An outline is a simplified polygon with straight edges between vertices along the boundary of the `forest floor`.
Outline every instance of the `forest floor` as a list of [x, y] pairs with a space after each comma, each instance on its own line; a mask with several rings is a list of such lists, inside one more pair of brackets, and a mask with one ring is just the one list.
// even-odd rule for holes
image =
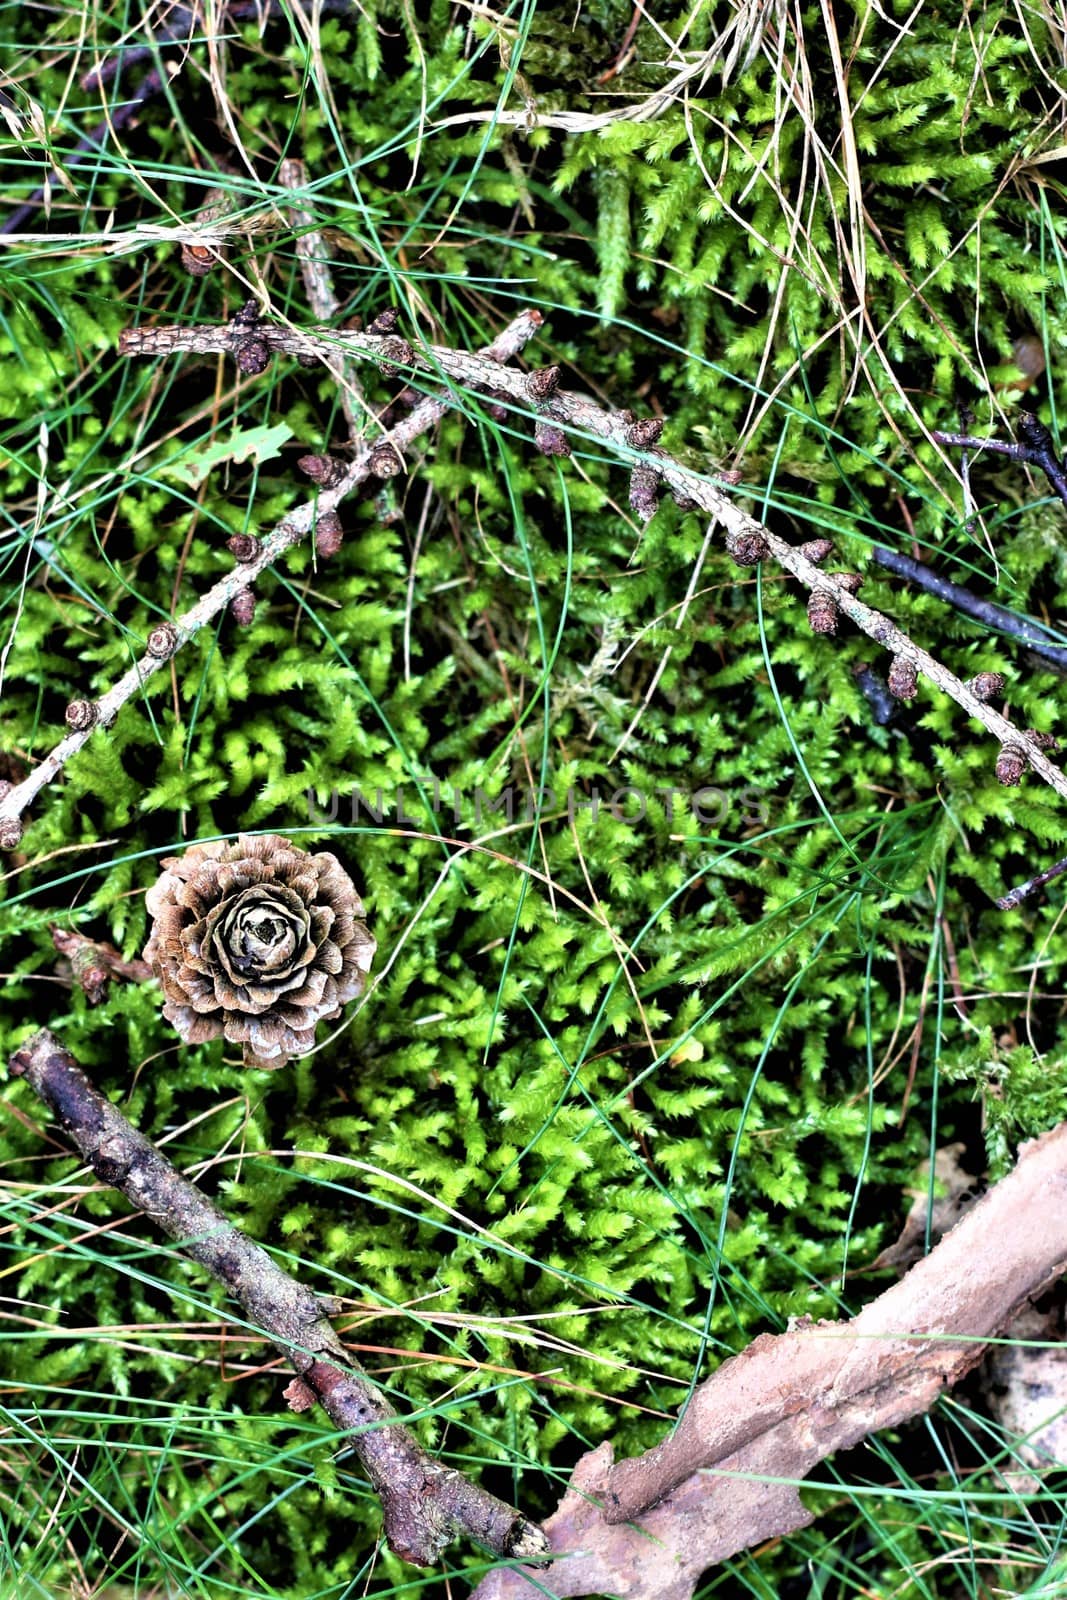
[[[761, 1335], [792, 1339], [807, 1319], [875, 1319], [974, 1196], [1014, 1196], [1055, 1264], [1056, 1188], [1028, 1188], [1018, 1146], [1067, 1122], [1067, 975], [1059, 938], [1067, 841], [1064, 707], [1067, 13], [1000, 0], [951, 16], [931, 3], [735, 0], [654, 9], [622, 0], [487, 7], [405, 0], [41, 3], [6, 5], [0, 118], [0, 426], [0, 803], [3, 1059], [48, 1027], [114, 1108], [286, 1273], [329, 1299], [337, 1332], [423, 1448], [538, 1524], [605, 1458], [641, 1457]], [[345, 1427], [282, 1397], [292, 1375], [264, 1322], [161, 1237], [41, 1101], [24, 1069], [6, 1088], [0, 1132], [3, 1351], [0, 1600], [323, 1600], [506, 1593], [513, 1556], [468, 1538], [422, 1569], [387, 1547], [381, 1509]], [[982, 1326], [928, 1325], [1001, 1343], [943, 1396], [888, 1414], [810, 1470], [784, 1451], [747, 1476], [790, 1514], [681, 1582], [662, 1539], [604, 1595], [941, 1599], [1067, 1595], [1065, 1448], [1038, 1428], [1067, 1405], [1055, 1288], [1011, 1330], [991, 1289]], [[159, 873], [194, 846], [268, 836], [336, 857], [357, 888], [377, 950], [361, 993], [320, 1024], [314, 1051], [264, 1069], [229, 1038], [183, 1039], [143, 958]], [[556, 1563], [531, 1593], [579, 1594]]]

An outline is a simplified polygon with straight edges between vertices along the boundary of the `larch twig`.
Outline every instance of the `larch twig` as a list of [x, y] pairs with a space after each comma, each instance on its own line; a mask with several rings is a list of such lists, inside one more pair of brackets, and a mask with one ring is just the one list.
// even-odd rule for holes
[[[1034, 730], [1023, 730], [981, 700], [974, 690], [879, 612], [858, 598], [853, 574], [823, 573], [801, 546], [794, 546], [734, 503], [721, 485], [644, 440], [658, 437], [658, 423], [636, 422], [629, 411], [608, 411], [584, 395], [559, 388], [557, 368], [530, 373], [495, 367], [485, 356], [427, 344], [417, 347], [395, 335], [262, 324], [256, 332], [272, 355], [317, 355], [327, 358], [338, 351], [392, 370], [399, 365], [423, 380], [444, 378], [461, 390], [488, 391], [535, 421], [535, 442], [546, 454], [569, 455], [569, 435], [602, 442], [631, 465], [631, 505], [646, 521], [661, 483], [683, 504], [698, 507], [722, 524], [728, 549], [744, 549], [759, 560], [771, 556], [827, 608], [844, 615], [878, 644], [953, 699], [1003, 746], [1014, 752], [1063, 798], [1067, 799], [1067, 775], [1050, 759]], [[129, 356], [157, 356], [183, 352], [239, 355], [243, 331], [235, 324], [190, 327], [170, 326], [127, 330], [120, 339], [120, 352]], [[558, 382], [546, 381], [554, 372]]]
[[[184, 614], [167, 626], [171, 646], [161, 655], [148, 651], [95, 702], [75, 702], [91, 706], [91, 718], [84, 727], [68, 733], [24, 780], [5, 789], [0, 784], [0, 848], [13, 849], [20, 839], [22, 815], [41, 790], [61, 773], [69, 759], [86, 744], [96, 727], [108, 728], [128, 701], [140, 692], [177, 650], [228, 607], [234, 598], [273, 566], [284, 552], [303, 541], [321, 518], [373, 475], [372, 458], [385, 446], [399, 455], [449, 409], [452, 397], [427, 395], [392, 430], [373, 441], [364, 440], [339, 482], [288, 514], [256, 545], [253, 559], [237, 563]], [[520, 352], [543, 320], [537, 311], [521, 312], [482, 353], [489, 370]]]

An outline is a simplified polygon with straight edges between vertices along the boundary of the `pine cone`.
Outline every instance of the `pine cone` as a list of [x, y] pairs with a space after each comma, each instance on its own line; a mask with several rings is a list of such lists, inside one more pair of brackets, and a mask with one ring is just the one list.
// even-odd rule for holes
[[339, 1015], [343, 1005], [360, 994], [377, 945], [360, 919], [364, 909], [352, 882], [332, 853], [305, 853], [282, 837], [269, 835], [193, 846], [180, 857], [165, 859], [163, 874], [147, 895], [147, 909], [154, 919], [144, 954], [164, 989], [164, 1014], [187, 1043], [196, 1044], [220, 1037], [244, 1046], [245, 1065], [275, 1068], [313, 1049], [316, 1023]]

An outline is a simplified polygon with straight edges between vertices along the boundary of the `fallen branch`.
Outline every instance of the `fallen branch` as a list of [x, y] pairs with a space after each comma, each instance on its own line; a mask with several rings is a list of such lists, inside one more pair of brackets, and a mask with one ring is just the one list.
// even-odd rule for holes
[[351, 1443], [382, 1502], [386, 1538], [396, 1554], [418, 1566], [432, 1565], [456, 1536], [467, 1536], [497, 1555], [535, 1561], [548, 1547], [540, 1529], [514, 1509], [428, 1455], [342, 1344], [317, 1296], [282, 1270], [264, 1249], [247, 1238], [94, 1088], [76, 1061], [49, 1030], [41, 1030], [10, 1058], [10, 1073], [25, 1080], [51, 1109], [100, 1182], [119, 1190], [180, 1246], [183, 1253], [206, 1269], [240, 1304], [251, 1323], [272, 1341], [298, 1376], [286, 1394], [293, 1409], [305, 1409], [312, 1395]]
[[[1029, 765], [1062, 797], [1067, 799], [1067, 776], [1045, 753], [1049, 741], [1031, 730], [1022, 730], [984, 702], [979, 693], [909, 639], [889, 618], [862, 602], [855, 592], [861, 580], [851, 573], [821, 573], [807, 546], [793, 546], [733, 503], [721, 486], [655, 446], [663, 425], [652, 419], [637, 422], [629, 411], [607, 411], [585, 396], [558, 388], [558, 369], [551, 367], [529, 373], [497, 368], [485, 356], [428, 344], [418, 348], [392, 334], [336, 331], [322, 326], [304, 330], [262, 322], [252, 332], [237, 319], [228, 325], [172, 326], [126, 330], [120, 340], [120, 352], [128, 356], [157, 356], [178, 353], [229, 354], [241, 365], [252, 338], [256, 341], [254, 370], [262, 370], [271, 356], [335, 358], [340, 352], [392, 371], [398, 366], [424, 378], [445, 379], [459, 388], [508, 399], [514, 411], [535, 421], [534, 442], [543, 453], [567, 457], [572, 451], [568, 435], [600, 441], [631, 464], [630, 504], [645, 522], [654, 512], [661, 483], [684, 505], [698, 507], [723, 525], [726, 547], [743, 566], [771, 557], [811, 592], [810, 618], [819, 631], [833, 633], [842, 614], [896, 658], [893, 664], [902, 697], [909, 697], [921, 673], [991, 732], [1011, 759], [997, 769], [1002, 781], [1015, 784]], [[820, 540], [821, 558], [829, 551]]]
[[[843, 1323], [802, 1321], [781, 1336], [762, 1335], [700, 1386], [673, 1433], [646, 1454], [612, 1464], [612, 1446], [604, 1444], [580, 1460], [562, 1504], [544, 1525], [555, 1560], [548, 1587], [556, 1597], [624, 1595], [630, 1600], [689, 1600], [708, 1567], [762, 1541], [800, 1529], [814, 1520], [799, 1498], [798, 1485], [820, 1460], [929, 1410], [942, 1392], [982, 1359], [987, 1341], [1007, 1329], [1020, 1310], [1067, 1272], [1067, 1123], [1022, 1147], [1016, 1169], [983, 1197], [923, 1260], [855, 1317]], [[480, 1583], [469, 1600], [543, 1600], [547, 1585], [515, 1571], [496, 1571]]]
[[[247, 539], [248, 559], [241, 560], [174, 623], [164, 623], [150, 634], [145, 654], [97, 702], [74, 701], [68, 709], [69, 732], [24, 780], [11, 786], [0, 783], [0, 849], [15, 849], [21, 837], [23, 814], [39, 792], [62, 772], [68, 760], [88, 741], [96, 727], [109, 728], [122, 708], [174, 654], [275, 564], [282, 554], [305, 539], [314, 527], [362, 483], [375, 476], [383, 448], [397, 457], [449, 409], [451, 398], [427, 395], [390, 431], [372, 442], [364, 441], [338, 481], [286, 516], [263, 540]], [[537, 311], [527, 311], [515, 318], [482, 354], [489, 370], [517, 354], [534, 334], [542, 319]]]

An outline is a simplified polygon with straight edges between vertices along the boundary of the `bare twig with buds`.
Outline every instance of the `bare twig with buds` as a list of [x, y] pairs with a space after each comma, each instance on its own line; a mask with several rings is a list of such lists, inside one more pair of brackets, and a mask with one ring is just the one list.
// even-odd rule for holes
[[[419, 382], [446, 380], [448, 392], [425, 399], [405, 421], [373, 444], [364, 446], [338, 486], [321, 492], [315, 505], [289, 515], [263, 544], [262, 554], [215, 587], [176, 627], [202, 626], [286, 549], [307, 534], [312, 517], [333, 511], [345, 493], [368, 476], [398, 470], [405, 445], [466, 392], [510, 403], [512, 415], [533, 421], [535, 445], [550, 456], [569, 455], [574, 437], [601, 442], [631, 464], [631, 503], [642, 521], [652, 515], [661, 489], [686, 508], [699, 508], [722, 525], [727, 549], [744, 565], [772, 558], [809, 591], [809, 614], [816, 631], [833, 634], [843, 616], [891, 654], [890, 689], [900, 698], [911, 698], [923, 677], [950, 697], [996, 739], [1003, 753], [996, 770], [1002, 782], [1013, 783], [1029, 767], [1067, 800], [1067, 775], [1048, 758], [1049, 738], [1032, 730], [1022, 730], [988, 704], [988, 687], [978, 679], [964, 682], [856, 593], [863, 579], [852, 572], [822, 572], [818, 565], [830, 551], [823, 538], [794, 546], [732, 502], [722, 485], [736, 481], [731, 474], [718, 481], [677, 460], [660, 446], [658, 421], [636, 422], [630, 410], [608, 411], [584, 395], [561, 389], [555, 367], [528, 374], [497, 364], [522, 348], [542, 319], [535, 310], [522, 314], [494, 346], [478, 355], [426, 343], [417, 347], [393, 332], [397, 314], [389, 311], [363, 331], [339, 333], [329, 328], [296, 329], [252, 319], [250, 307], [225, 325], [128, 329], [120, 340], [120, 352], [129, 356], [157, 356], [177, 353], [228, 354], [247, 372], [250, 345], [257, 365], [263, 355], [364, 360], [391, 374], [398, 366]], [[28, 779], [0, 801], [0, 844], [4, 844], [4, 830], [88, 734], [74, 731]], [[142, 664], [97, 705], [98, 720], [105, 722], [141, 683]]]
[[[825, 558], [824, 539], [795, 547], [735, 504], [716, 480], [681, 463], [650, 439], [655, 422], [637, 423], [629, 410], [608, 411], [584, 395], [561, 389], [555, 367], [528, 374], [492, 367], [485, 357], [434, 345], [413, 346], [389, 332], [364, 331], [339, 334], [328, 328], [297, 329], [263, 324], [258, 333], [275, 356], [344, 354], [384, 367], [405, 366], [413, 379], [444, 379], [458, 388], [511, 401], [513, 415], [525, 415], [534, 422], [534, 444], [547, 455], [569, 455], [575, 438], [600, 441], [631, 463], [631, 502], [639, 518], [647, 520], [662, 489], [683, 505], [700, 508], [723, 526], [726, 546], [744, 565], [771, 557], [809, 591], [815, 630], [833, 634], [842, 615], [903, 663], [893, 674], [898, 685], [910, 694], [924, 677], [955, 701], [1003, 746], [1008, 745], [1056, 792], [1067, 800], [1067, 775], [1049, 759], [1041, 741], [990, 707], [976, 692], [883, 615], [858, 598], [858, 575], [820, 572], [816, 562]], [[119, 349], [129, 357], [184, 352], [238, 356], [242, 331], [230, 325], [183, 328], [177, 326], [127, 330]]]
[[[284, 517], [265, 539], [236, 534], [228, 543], [236, 564], [182, 616], [165, 625], [170, 655], [226, 609], [288, 550], [302, 541], [343, 499], [371, 477], [370, 458], [386, 437], [400, 454], [449, 409], [451, 397], [426, 396], [390, 433], [374, 441], [364, 441], [338, 481]], [[0, 791], [0, 849], [13, 850], [21, 839], [23, 814], [38, 793], [61, 773], [70, 757], [86, 743], [95, 727], [109, 727], [124, 705], [138, 694], [169, 657], [155, 653], [150, 644], [162, 630], [155, 629], [141, 659], [95, 702], [72, 702], [80, 709], [72, 715], [77, 723], [25, 779]], [[541, 314], [531, 310], [519, 314], [479, 357], [491, 371], [520, 352], [542, 323]], [[239, 336], [247, 336], [248, 324], [238, 323]]]

